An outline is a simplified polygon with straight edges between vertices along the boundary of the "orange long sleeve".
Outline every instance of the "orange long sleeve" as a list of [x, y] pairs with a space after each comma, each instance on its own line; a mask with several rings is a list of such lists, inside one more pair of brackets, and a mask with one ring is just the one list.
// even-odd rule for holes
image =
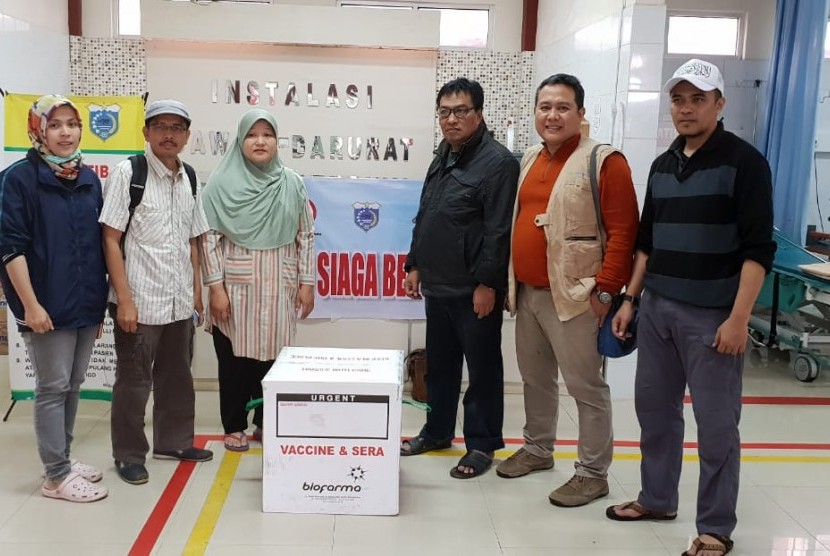
[[[605, 159], [599, 174], [600, 200], [603, 221], [607, 237], [606, 252], [601, 269], [597, 276], [598, 287], [604, 291], [617, 292], [629, 281], [632, 266], [632, 257], [638, 229], [639, 212], [630, 169], [624, 156], [618, 153], [613, 153]], [[552, 157], [544, 149], [529, 171], [519, 192], [519, 211], [513, 234], [512, 252], [514, 271], [519, 282], [535, 286], [543, 287], [549, 284], [546, 260], [546, 241], [543, 230], [534, 224], [535, 215], [545, 212], [553, 186], [565, 163], [577, 147], [579, 140], [578, 136], [563, 144]]]

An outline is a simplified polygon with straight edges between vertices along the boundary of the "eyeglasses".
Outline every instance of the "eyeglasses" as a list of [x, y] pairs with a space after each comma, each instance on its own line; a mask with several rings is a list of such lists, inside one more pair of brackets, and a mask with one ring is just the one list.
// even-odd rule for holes
[[448, 119], [451, 113], [455, 118], [460, 120], [465, 118], [470, 112], [476, 110], [472, 107], [466, 106], [457, 106], [459, 107], [450, 108], [442, 107], [437, 110], [437, 113], [440, 119]]
[[166, 133], [171, 132], [175, 134], [181, 134], [187, 131], [187, 127], [183, 125], [179, 124], [168, 125], [161, 123], [154, 123], [149, 126], [151, 130], [155, 132]]

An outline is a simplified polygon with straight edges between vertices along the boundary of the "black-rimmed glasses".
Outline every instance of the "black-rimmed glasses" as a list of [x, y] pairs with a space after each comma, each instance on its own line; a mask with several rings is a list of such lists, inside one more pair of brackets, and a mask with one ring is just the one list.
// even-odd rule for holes
[[442, 107], [437, 110], [437, 113], [440, 119], [445, 119], [449, 118], [450, 114], [454, 115], [456, 119], [464, 119], [470, 112], [476, 110], [472, 107], [466, 106], [458, 106], [453, 108]]

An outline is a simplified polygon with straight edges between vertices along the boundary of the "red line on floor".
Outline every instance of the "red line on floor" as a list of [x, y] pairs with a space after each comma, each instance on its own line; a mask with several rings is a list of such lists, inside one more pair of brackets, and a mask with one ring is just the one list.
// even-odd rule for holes
[[[830, 406], [830, 398], [818, 397], [777, 397], [755, 396], [745, 396], [742, 399], [744, 405], [791, 405], [814, 406]], [[691, 396], [685, 396], [684, 403], [691, 403]]]
[[[180, 462], [129, 552], [130, 556], [146, 555], [151, 553], [179, 500], [187, 483], [195, 470], [196, 464], [191, 462]], [[742, 443], [742, 449], [759, 450], [830, 450], [830, 444], [826, 443]], [[219, 441], [223, 439], [222, 435], [197, 435], [194, 439], [194, 445], [203, 449], [209, 441]], [[613, 446], [623, 448], [639, 448], [639, 442], [632, 440], [616, 440]], [[578, 446], [578, 441], [573, 439], [556, 440], [556, 446]], [[525, 441], [520, 438], [505, 438], [505, 445], [522, 445]], [[697, 442], [684, 442], [684, 449], [697, 449]], [[452, 441], [456, 444], [465, 444], [463, 438], [456, 438]], [[802, 399], [816, 399], [814, 398], [798, 398]], [[788, 400], [793, 398], [780, 398]]]
[[[146, 555], [151, 553], [178, 502], [181, 495], [195, 468], [196, 464], [192, 462], [180, 462], [153, 510], [144, 525], [129, 552], [130, 556]], [[194, 446], [204, 448], [209, 440], [221, 439], [221, 436], [205, 435], [197, 435], [194, 439]]]
[[[742, 449], [752, 449], [759, 450], [763, 449], [768, 450], [830, 450], [830, 444], [824, 443], [742, 443], [741, 445]], [[696, 442], [694, 446], [696, 448]]]
[[[766, 443], [750, 442], [741, 444], [741, 449], [754, 450], [830, 450], [830, 443]], [[639, 448], [640, 444], [639, 441], [631, 440], [615, 440], [614, 446], [620, 448]], [[577, 446], [579, 442], [575, 439], [560, 439], [555, 442], [555, 446]], [[505, 438], [504, 443], [509, 446], [514, 445], [523, 445], [525, 440], [518, 438]], [[684, 449], [697, 449], [699, 443], [695, 442], [683, 442]], [[454, 438], [453, 444], [464, 444], [464, 438]]]

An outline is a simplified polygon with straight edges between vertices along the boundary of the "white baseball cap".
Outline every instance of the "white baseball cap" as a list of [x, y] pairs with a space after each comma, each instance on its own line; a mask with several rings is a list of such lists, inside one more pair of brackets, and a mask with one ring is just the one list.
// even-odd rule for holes
[[711, 91], [717, 89], [724, 95], [724, 83], [722, 75], [717, 66], [709, 62], [698, 59], [691, 59], [679, 67], [675, 72], [671, 79], [666, 82], [663, 88], [664, 91], [670, 93], [675, 86], [682, 81], [686, 81], [703, 91]]

